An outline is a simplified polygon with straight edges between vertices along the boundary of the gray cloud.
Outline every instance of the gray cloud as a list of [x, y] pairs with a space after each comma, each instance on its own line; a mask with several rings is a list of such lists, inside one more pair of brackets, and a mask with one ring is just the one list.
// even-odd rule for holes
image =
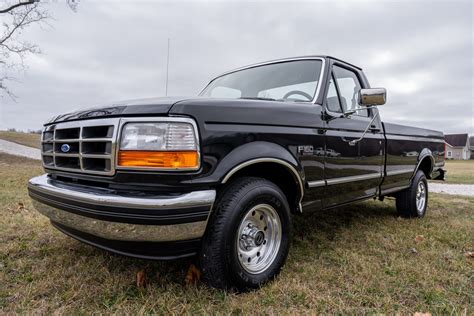
[[19, 76], [20, 82], [12, 86], [19, 98], [16, 104], [6, 98], [0, 99], [0, 128], [38, 129], [49, 116], [79, 108], [117, 100], [164, 95], [167, 37], [171, 38], [169, 95], [196, 95], [211, 77], [229, 69], [252, 63], [277, 58], [313, 54], [330, 54], [363, 67], [372, 86], [384, 86], [388, 89], [389, 103], [381, 109], [383, 120], [452, 132], [468, 132], [474, 135], [473, 60], [473, 6], [471, 1], [428, 2], [424, 1], [384, 1], [246, 2], [164, 2], [126, 1], [118, 4], [112, 1], [92, 2], [82, 1], [76, 14], [62, 4], [50, 4], [50, 10], [56, 19], [53, 28], [34, 28], [23, 34], [30, 40], [39, 44], [45, 54], [27, 59], [28, 72]]

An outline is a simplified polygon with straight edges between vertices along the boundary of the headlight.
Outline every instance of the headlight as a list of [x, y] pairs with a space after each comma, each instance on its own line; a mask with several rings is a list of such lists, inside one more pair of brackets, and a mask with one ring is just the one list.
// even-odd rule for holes
[[183, 169], [194, 170], [199, 168], [199, 152], [196, 132], [193, 124], [186, 122], [174, 122], [155, 122], [137, 123], [133, 122], [127, 123], [123, 126], [122, 130], [117, 163], [119, 167], [129, 167], [165, 169]]

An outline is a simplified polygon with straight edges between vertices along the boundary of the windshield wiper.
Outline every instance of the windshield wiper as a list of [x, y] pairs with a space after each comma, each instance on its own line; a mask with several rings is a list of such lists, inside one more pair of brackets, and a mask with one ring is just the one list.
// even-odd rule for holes
[[272, 98], [258, 97], [241, 97], [238, 99], [243, 99], [258, 100], [276, 101], [277, 100]]

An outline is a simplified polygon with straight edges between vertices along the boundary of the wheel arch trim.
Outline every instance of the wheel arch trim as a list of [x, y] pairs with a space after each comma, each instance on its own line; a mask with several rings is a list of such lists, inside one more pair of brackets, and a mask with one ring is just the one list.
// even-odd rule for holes
[[292, 173], [294, 177], [297, 181], [299, 185], [299, 195], [298, 208], [299, 212], [302, 212], [302, 201], [304, 194], [304, 186], [303, 181], [295, 167], [288, 162], [281, 159], [268, 157], [266, 158], [257, 158], [251, 159], [241, 163], [234, 167], [226, 174], [221, 182], [223, 184], [227, 183], [230, 178], [239, 171], [249, 166], [260, 163], [275, 163], [279, 164], [283, 166]]
[[424, 148], [421, 152], [419, 156], [417, 164], [411, 177], [410, 180], [412, 180], [415, 176], [418, 170], [420, 170], [420, 167], [423, 161], [427, 158], [429, 158], [431, 163], [430, 165], [431, 165], [428, 175], [430, 178], [430, 176], [433, 171], [435, 164], [435, 159], [430, 149], [426, 148]]

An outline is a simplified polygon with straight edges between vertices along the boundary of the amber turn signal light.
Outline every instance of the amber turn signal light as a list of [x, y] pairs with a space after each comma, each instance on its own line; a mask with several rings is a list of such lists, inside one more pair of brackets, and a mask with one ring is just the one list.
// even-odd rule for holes
[[198, 153], [195, 151], [162, 151], [164, 152], [156, 151], [119, 151], [118, 156], [118, 166], [125, 167], [147, 167], [152, 168], [175, 169], [196, 169], [199, 165]]

